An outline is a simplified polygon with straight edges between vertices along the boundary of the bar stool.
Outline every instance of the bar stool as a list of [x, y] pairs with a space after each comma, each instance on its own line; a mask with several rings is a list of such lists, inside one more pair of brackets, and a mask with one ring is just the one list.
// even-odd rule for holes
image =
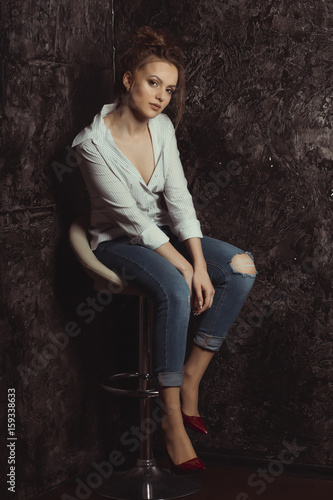
[[[73, 251], [77, 259], [88, 275], [94, 280], [94, 290], [110, 290], [110, 293], [120, 293], [126, 295], [135, 295], [139, 297], [139, 352], [138, 373], [122, 373], [111, 376], [101, 384], [104, 389], [112, 393], [134, 397], [140, 399], [140, 417], [141, 437], [139, 455], [135, 467], [128, 471], [113, 473], [110, 478], [105, 479], [100, 487], [96, 488], [95, 492], [105, 497], [117, 500], [163, 500], [183, 497], [198, 491], [202, 486], [202, 481], [194, 475], [179, 476], [157, 467], [152, 448], [152, 433], [147, 429], [146, 422], [152, 422], [152, 399], [158, 396], [158, 391], [153, 387], [152, 366], [152, 339], [153, 317], [153, 305], [150, 299], [141, 291], [122, 282], [119, 276], [100, 262], [91, 250], [87, 233], [87, 219], [81, 216], [71, 224], [69, 232], [69, 240]], [[138, 378], [138, 386], [136, 390], [122, 389], [114, 386], [116, 381], [131, 378]]]

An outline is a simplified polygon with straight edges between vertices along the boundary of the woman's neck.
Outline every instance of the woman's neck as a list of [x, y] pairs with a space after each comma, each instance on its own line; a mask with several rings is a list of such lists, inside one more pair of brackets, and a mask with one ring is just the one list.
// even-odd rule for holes
[[113, 132], [117, 137], [138, 139], [146, 132], [148, 123], [148, 119], [141, 117], [137, 114], [135, 112], [128, 104], [123, 104], [108, 116], [109, 121], [109, 125]]

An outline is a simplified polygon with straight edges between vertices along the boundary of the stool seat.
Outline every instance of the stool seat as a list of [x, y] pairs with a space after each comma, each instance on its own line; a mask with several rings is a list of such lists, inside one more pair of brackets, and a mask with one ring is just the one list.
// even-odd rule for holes
[[[92, 278], [95, 290], [100, 290], [127, 295], [137, 295], [139, 300], [139, 360], [137, 373], [121, 373], [109, 376], [101, 385], [104, 389], [114, 394], [140, 398], [140, 427], [141, 435], [139, 456], [135, 467], [128, 471], [113, 473], [110, 478], [104, 479], [102, 485], [95, 489], [96, 493], [108, 498], [119, 500], [164, 500], [182, 497], [193, 494], [202, 487], [202, 481], [194, 475], [184, 476], [178, 476], [157, 467], [152, 448], [152, 432], [147, 429], [147, 422], [152, 422], [152, 399], [160, 395], [153, 385], [152, 366], [153, 305], [153, 304], [147, 295], [138, 289], [123, 282], [119, 276], [99, 261], [91, 249], [87, 232], [88, 218], [82, 215], [71, 224], [69, 231], [69, 239], [71, 247], [78, 261], [88, 275]], [[115, 382], [134, 378], [138, 379], [138, 387], [132, 390], [115, 387]]]
[[146, 296], [144, 292], [135, 287], [123, 282], [117, 274], [99, 261], [91, 249], [87, 232], [88, 222], [88, 216], [81, 216], [73, 221], [69, 229], [69, 241], [74, 254], [86, 273], [90, 276], [93, 281], [94, 290], [109, 289], [110, 293], [117, 293], [131, 295]]

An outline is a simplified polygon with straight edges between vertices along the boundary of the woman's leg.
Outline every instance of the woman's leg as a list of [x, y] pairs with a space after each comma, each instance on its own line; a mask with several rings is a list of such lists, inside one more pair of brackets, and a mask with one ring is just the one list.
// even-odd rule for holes
[[203, 253], [207, 264], [207, 270], [215, 290], [214, 300], [211, 308], [204, 312], [201, 317], [198, 331], [194, 339], [195, 344], [204, 349], [214, 352], [219, 350], [227, 334], [235, 320], [238, 316], [253, 285], [256, 274], [256, 269], [251, 255], [230, 244], [218, 240], [213, 238], [205, 237], [202, 240]]
[[190, 314], [190, 292], [187, 284], [181, 275], [171, 263], [154, 251], [139, 245], [130, 245], [128, 238], [124, 237], [118, 239], [101, 243], [95, 251], [96, 257], [105, 265], [120, 275], [132, 276], [129, 283], [146, 293], [153, 301], [154, 305], [153, 361], [153, 368], [161, 386], [167, 386], [180, 387], [182, 383], [182, 371], [185, 355], [188, 325]]
[[183, 383], [181, 389], [181, 395], [182, 409], [185, 414], [189, 416], [199, 416], [198, 407], [198, 392], [201, 379], [214, 355], [214, 352], [209, 351], [196, 345], [193, 345], [190, 355], [185, 364], [183, 370]]
[[175, 465], [178, 465], [196, 457], [196, 454], [184, 427], [181, 411], [180, 396], [180, 389], [173, 387], [161, 387], [159, 393], [163, 418], [162, 416], [161, 428], [163, 433], [163, 437], [166, 448]]
[[[187, 415], [198, 416], [198, 389], [200, 381], [213, 356], [220, 348], [230, 328], [237, 317], [253, 285], [256, 274], [256, 270], [251, 256], [238, 248], [213, 238], [205, 237], [201, 240], [204, 255], [207, 265], [207, 270], [215, 290], [214, 298], [212, 307], [204, 312], [201, 317], [199, 327], [194, 339], [195, 344], [187, 361], [184, 366], [183, 383], [181, 389], [182, 409]], [[185, 246], [174, 241], [173, 243], [183, 255], [188, 256]]]
[[130, 245], [127, 238], [122, 238], [100, 244], [95, 254], [100, 261], [120, 275], [131, 276], [130, 284], [138, 287], [153, 299], [155, 308], [153, 343], [154, 363], [154, 370], [158, 377], [160, 385], [160, 397], [163, 416], [161, 425], [166, 447], [173, 462], [177, 465], [195, 458], [196, 454], [184, 427], [180, 407], [180, 387], [182, 383], [182, 373], [185, 354], [188, 324], [190, 313], [190, 295], [188, 286], [179, 272], [164, 258], [153, 251], [143, 247]]

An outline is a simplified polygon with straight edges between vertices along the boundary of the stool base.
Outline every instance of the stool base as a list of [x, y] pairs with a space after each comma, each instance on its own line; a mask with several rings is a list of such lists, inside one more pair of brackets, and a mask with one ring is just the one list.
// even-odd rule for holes
[[193, 494], [201, 488], [203, 484], [201, 480], [194, 475], [178, 475], [172, 474], [156, 466], [151, 466], [147, 467], [138, 465], [129, 471], [113, 473], [110, 478], [105, 480], [101, 486], [95, 489], [96, 493], [108, 498], [116, 500], [162, 500], [178, 498]]

